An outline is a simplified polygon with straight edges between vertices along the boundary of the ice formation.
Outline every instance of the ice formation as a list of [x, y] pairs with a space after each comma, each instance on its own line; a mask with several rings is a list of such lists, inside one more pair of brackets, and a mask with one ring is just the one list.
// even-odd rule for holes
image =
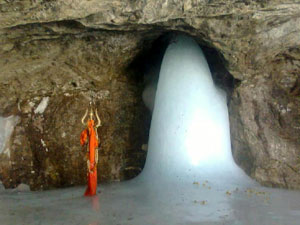
[[45, 110], [47, 106], [49, 101], [49, 97], [43, 97], [43, 98], [40, 103], [34, 111], [34, 113], [38, 114], [36, 113], [38, 113], [42, 114]]
[[144, 79], [145, 87], [143, 91], [142, 98], [144, 103], [148, 109], [152, 112], [153, 112], [154, 107], [155, 97], [157, 89], [158, 78], [160, 69], [160, 66], [156, 63], [144, 74]]
[[154, 110], [152, 118], [148, 148], [148, 152], [146, 164], [143, 172], [143, 176], [158, 176], [170, 178], [180, 177], [183, 179], [192, 179], [200, 175], [203, 176], [211, 175], [224, 177], [224, 175], [237, 169], [232, 159], [231, 150], [229, 128], [229, 122], [225, 94], [214, 85], [208, 65], [202, 51], [196, 42], [191, 38], [184, 36], [180, 36], [171, 43], [166, 52], [162, 63], [156, 95]]
[[0, 117], [0, 154], [2, 153], [6, 153], [10, 158], [10, 152], [9, 148], [6, 148], [6, 145], [16, 124], [19, 122], [19, 117], [15, 116], [11, 116], [7, 117]]
[[146, 86], [145, 90], [143, 92], [143, 100], [147, 108], [152, 112], [153, 112], [154, 107], [155, 93], [156, 95], [157, 84], [152, 82], [151, 84], [150, 82], [150, 84]]

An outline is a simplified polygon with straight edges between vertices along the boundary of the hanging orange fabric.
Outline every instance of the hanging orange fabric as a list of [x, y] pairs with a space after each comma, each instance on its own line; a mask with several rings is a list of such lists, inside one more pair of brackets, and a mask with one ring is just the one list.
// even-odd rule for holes
[[91, 196], [96, 195], [97, 189], [97, 170], [96, 153], [96, 149], [98, 146], [98, 142], [96, 132], [94, 126], [94, 120], [89, 120], [88, 123], [88, 127], [84, 130], [82, 132], [80, 136], [80, 142], [81, 146], [85, 145], [87, 143], [88, 147], [87, 148], [87, 160], [89, 160], [87, 180], [88, 182], [88, 186], [86, 190], [84, 195], [87, 196]]

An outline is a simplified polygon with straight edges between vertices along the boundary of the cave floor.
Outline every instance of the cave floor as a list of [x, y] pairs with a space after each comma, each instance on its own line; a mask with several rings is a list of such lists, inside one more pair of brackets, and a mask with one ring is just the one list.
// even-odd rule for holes
[[189, 183], [171, 183], [160, 185], [140, 183], [139, 179], [125, 182], [99, 185], [101, 192], [95, 197], [83, 197], [85, 187], [78, 187], [39, 192], [18, 192], [14, 190], [0, 190], [0, 225], [52, 225], [56, 224], [73, 225], [146, 225], [150, 224], [157, 225], [181, 225], [186, 224], [190, 225], [201, 224], [235, 225], [239, 224], [248, 225], [299, 225], [300, 217], [300, 192], [269, 188], [265, 188], [253, 183], [235, 184], [228, 184], [218, 181], [204, 179]]

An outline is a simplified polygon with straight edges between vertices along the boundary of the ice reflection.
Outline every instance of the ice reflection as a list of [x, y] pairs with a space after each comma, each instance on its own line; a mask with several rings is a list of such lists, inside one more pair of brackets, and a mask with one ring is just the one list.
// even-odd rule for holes
[[99, 225], [99, 223], [97, 222], [93, 222], [91, 223], [87, 224], [89, 225]]
[[92, 210], [93, 208], [93, 211], [97, 211], [96, 212], [100, 210], [99, 196], [95, 195], [97, 196], [90, 196], [86, 197], [87, 200], [90, 204]]

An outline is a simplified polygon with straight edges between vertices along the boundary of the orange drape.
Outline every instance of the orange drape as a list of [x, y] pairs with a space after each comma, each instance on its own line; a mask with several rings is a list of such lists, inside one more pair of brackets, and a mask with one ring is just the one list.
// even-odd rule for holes
[[90, 165], [90, 166], [87, 177], [88, 185], [84, 195], [89, 196], [96, 195], [97, 187], [97, 165], [95, 159], [95, 151], [98, 146], [98, 141], [96, 136], [96, 132], [94, 128], [94, 120], [89, 120], [88, 123], [88, 127], [84, 130], [82, 132], [80, 136], [80, 143], [82, 146], [86, 143], [88, 144], [87, 153], [87, 158], [89, 159]]

